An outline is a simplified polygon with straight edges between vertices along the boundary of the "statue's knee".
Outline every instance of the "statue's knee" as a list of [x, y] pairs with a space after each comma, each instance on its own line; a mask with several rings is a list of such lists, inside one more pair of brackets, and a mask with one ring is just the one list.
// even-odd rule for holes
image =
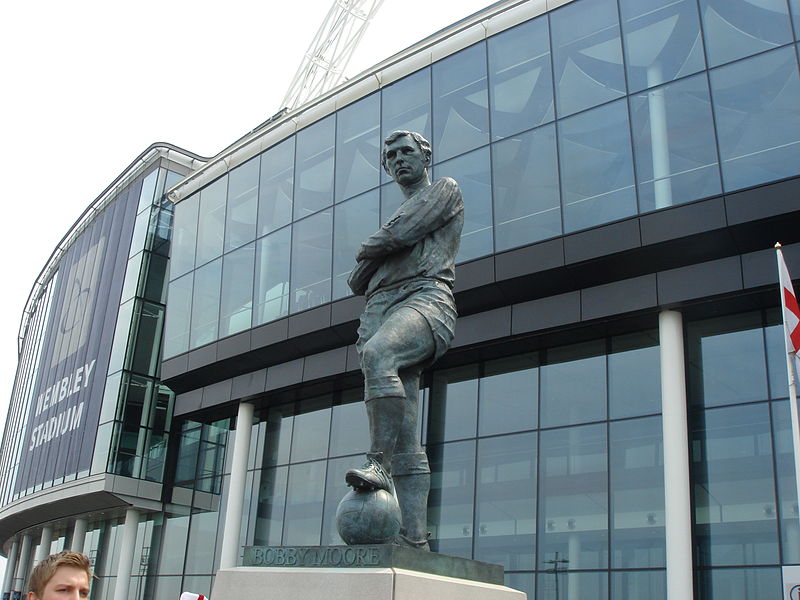
[[362, 350], [361, 359], [362, 367], [365, 373], [378, 374], [391, 370], [388, 361], [387, 352], [378, 344], [373, 342], [374, 338], [365, 344]]

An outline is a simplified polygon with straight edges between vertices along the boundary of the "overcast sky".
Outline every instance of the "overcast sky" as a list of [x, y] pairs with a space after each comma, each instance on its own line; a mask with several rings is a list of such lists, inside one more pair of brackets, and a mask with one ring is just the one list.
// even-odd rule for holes
[[[17, 335], [21, 314], [32, 284], [59, 240], [80, 214], [126, 166], [154, 141], [169, 142], [204, 156], [212, 156], [276, 112], [308, 46], [334, 0], [283, 2], [229, 0], [225, 4], [203, 0], [141, 0], [136, 3], [90, 0], [44, 2], [9, 2], [0, 13], [0, 176], [3, 192], [3, 233], [0, 237], [2, 264], [2, 310], [0, 320], [0, 432], [12, 390], [17, 358]], [[430, 34], [490, 4], [490, 0], [431, 1], [418, 0], [385, 0], [345, 73], [350, 77]], [[5, 566], [0, 558], [0, 579]]]

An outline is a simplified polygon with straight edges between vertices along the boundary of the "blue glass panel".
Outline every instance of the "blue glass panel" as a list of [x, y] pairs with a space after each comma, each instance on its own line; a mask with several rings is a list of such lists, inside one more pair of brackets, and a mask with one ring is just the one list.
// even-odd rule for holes
[[282, 545], [320, 545], [326, 470], [326, 460], [291, 465], [289, 468]]
[[385, 223], [394, 213], [404, 201], [404, 197], [398, 184], [391, 182], [380, 187], [380, 219], [381, 223]]
[[604, 342], [600, 340], [591, 342], [547, 350], [547, 364], [540, 368], [540, 381], [541, 423], [543, 427], [558, 426], [606, 419], [607, 373]]
[[653, 600], [666, 600], [666, 574], [665, 570], [657, 571], [648, 571], [620, 571], [611, 573], [611, 598], [618, 600], [638, 600], [642, 599]]
[[350, 198], [379, 184], [380, 148], [382, 141], [379, 134], [380, 106], [380, 98], [378, 94], [374, 94], [342, 109], [337, 113], [336, 184], [336, 201]]
[[703, 23], [709, 66], [715, 66], [764, 51], [792, 41], [791, 23], [789, 19], [786, 0], [699, 0]]
[[294, 197], [294, 221], [333, 204], [333, 198], [335, 127], [335, 115], [332, 115], [296, 133], [296, 171]]
[[551, 30], [558, 116], [562, 117], [625, 95], [625, 83], [617, 6], [615, 0], [581, 0], [567, 5], [551, 13]]
[[559, 569], [600, 569], [608, 567], [608, 486], [606, 425], [599, 424], [543, 431], [540, 434], [540, 506], [538, 566], [542, 569], [553, 568], [552, 560], [565, 560], [570, 562], [557, 565]]
[[562, 234], [558, 170], [554, 125], [549, 125], [530, 132], [514, 136], [495, 144], [492, 149], [495, 235], [497, 252]]
[[198, 223], [197, 238], [196, 265], [202, 265], [222, 254], [224, 233], [227, 186], [227, 174], [201, 190]]
[[380, 228], [379, 211], [379, 195], [378, 190], [374, 190], [336, 206], [334, 211], [333, 286], [333, 299], [341, 298], [352, 294], [347, 282], [350, 273], [356, 264], [355, 257], [363, 241]]
[[290, 312], [297, 312], [331, 301], [332, 235], [332, 210], [328, 209], [294, 224], [292, 244]]
[[659, 85], [702, 70], [705, 66], [704, 54], [696, 0], [620, 0], [620, 4], [629, 90], [634, 91]]
[[458, 263], [492, 253], [493, 245], [490, 157], [489, 148], [483, 148], [436, 166], [433, 172], [436, 178], [448, 176], [454, 178], [459, 184], [464, 198], [464, 225], [462, 233], [460, 249], [457, 258]]
[[428, 405], [427, 430], [427, 442], [431, 443], [475, 437], [477, 424], [478, 386], [478, 373], [477, 364], [468, 366], [435, 372]]
[[432, 534], [430, 544], [433, 551], [453, 556], [472, 558], [475, 475], [475, 440], [428, 446], [428, 454], [432, 473], [429, 499], [428, 524]]
[[770, 427], [769, 405], [765, 403], [711, 409], [696, 413], [693, 419], [691, 436], [692, 460], [692, 474], [697, 562], [701, 566], [772, 564], [778, 562], [778, 536], [775, 485]]
[[250, 328], [252, 309], [255, 248], [255, 243], [250, 243], [228, 254], [223, 257], [222, 287], [221, 292], [219, 337], [224, 337]]
[[546, 16], [528, 22], [488, 39], [491, 121], [493, 139], [498, 139], [536, 126], [554, 119], [554, 102], [548, 25]]
[[195, 194], [175, 205], [174, 210], [174, 222], [171, 246], [170, 267], [170, 279], [174, 279], [184, 274], [193, 268], [195, 264], [195, 252], [197, 237], [197, 230], [199, 203], [200, 194]]
[[748, 600], [773, 600], [782, 596], [781, 573], [780, 568], [740, 568], [738, 569], [713, 569], [705, 571], [699, 571], [697, 585], [699, 594], [697, 600], [715, 600], [725, 598], [740, 598]]
[[562, 121], [558, 124], [562, 198], [565, 232], [570, 232], [629, 216], [636, 213], [636, 197], [633, 181], [633, 170], [628, 113], [625, 100], [609, 104]]
[[536, 354], [526, 354], [487, 362], [484, 367], [484, 373], [479, 382], [479, 435], [488, 435], [533, 429], [538, 423], [538, 358]]
[[641, 415], [661, 413], [661, 397], [660, 356], [657, 330], [613, 337], [611, 341], [611, 353], [608, 357], [609, 401], [610, 418], [622, 418]]
[[287, 227], [271, 234], [257, 241], [256, 248], [256, 266], [254, 292], [254, 301], [255, 313], [253, 319], [254, 326], [268, 322], [288, 314], [289, 306], [289, 284], [290, 262], [291, 227]]
[[222, 260], [218, 259], [197, 269], [194, 273], [194, 282], [192, 306], [190, 340], [190, 350], [218, 339], [219, 310]]
[[226, 252], [254, 240], [256, 236], [256, 216], [258, 201], [260, 158], [256, 157], [229, 172], [228, 185], [228, 198], [227, 203], [224, 246]]
[[542, 564], [543, 572], [537, 573], [537, 600], [562, 600], [566, 599], [585, 600], [608, 600], [608, 572], [569, 572], [565, 570], [570, 563], [569, 559], [565, 559], [563, 553], [554, 554]]
[[488, 92], [486, 70], [486, 47], [484, 43], [479, 43], [438, 62], [433, 65], [434, 162], [439, 162], [489, 142]]
[[772, 404], [772, 414], [774, 433], [774, 445], [778, 490], [780, 526], [782, 539], [782, 564], [800, 562], [800, 546], [796, 542], [800, 533], [800, 521], [798, 521], [798, 501], [794, 462], [794, 452], [792, 440], [791, 419], [790, 409], [788, 401], [780, 401]]
[[263, 153], [261, 157], [261, 168], [259, 190], [258, 225], [259, 235], [266, 234], [290, 223], [292, 218], [292, 206], [294, 175], [295, 138], [291, 137]]
[[800, 0], [789, 0], [789, 4], [791, 12], [794, 25], [795, 39], [800, 39]]
[[189, 344], [190, 318], [193, 283], [193, 274], [191, 273], [170, 283], [168, 293], [168, 304], [165, 326], [163, 349], [164, 358], [168, 358], [187, 351]]
[[800, 170], [800, 124], [800, 80], [798, 73], [797, 56], [791, 46], [710, 71], [710, 77], [719, 141], [724, 189], [730, 191], [798, 174]]
[[721, 193], [721, 183], [707, 77], [703, 74], [631, 96], [630, 103], [639, 195], [640, 211], [644, 212], [670, 206]]

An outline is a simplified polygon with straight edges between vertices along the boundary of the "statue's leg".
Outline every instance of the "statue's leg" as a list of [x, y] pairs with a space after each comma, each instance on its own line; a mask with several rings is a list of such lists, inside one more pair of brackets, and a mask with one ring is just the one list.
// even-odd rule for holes
[[430, 486], [430, 469], [427, 456], [420, 444], [418, 428], [418, 398], [420, 370], [415, 368], [399, 372], [405, 388], [406, 402], [405, 416], [398, 437], [392, 461], [392, 475], [403, 519], [400, 541], [413, 547], [429, 550], [427, 524], [427, 503]]

